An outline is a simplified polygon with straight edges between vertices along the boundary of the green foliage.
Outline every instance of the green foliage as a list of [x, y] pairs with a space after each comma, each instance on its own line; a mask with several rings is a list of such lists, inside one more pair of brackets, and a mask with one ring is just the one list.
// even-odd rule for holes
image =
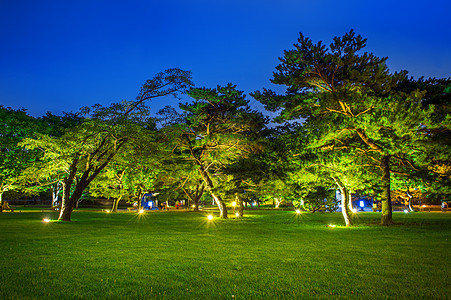
[[242, 91], [238, 91], [234, 85], [229, 84], [224, 87], [219, 86], [215, 89], [205, 88], [193, 88], [187, 94], [194, 99], [192, 103], [181, 104], [180, 108], [186, 112], [186, 123], [174, 128], [174, 132], [178, 132], [176, 143], [177, 152], [180, 156], [189, 161], [195, 166], [205, 184], [208, 191], [217, 194], [216, 199], [233, 199], [230, 194], [234, 195], [235, 188], [239, 185], [236, 181], [232, 181], [225, 172], [225, 168], [236, 160], [245, 157], [258, 150], [257, 138], [266, 121], [262, 114], [251, 110]]
[[[108, 107], [97, 105], [82, 108], [80, 112], [83, 118], [83, 122], [67, 131], [60, 137], [42, 136], [35, 140], [31, 139], [25, 140], [21, 145], [26, 145], [31, 149], [41, 148], [45, 152], [42, 164], [48, 168], [44, 176], [54, 177], [56, 173], [61, 173], [57, 180], [61, 180], [64, 186], [63, 203], [60, 219], [69, 221], [73, 208], [91, 183], [126, 146], [138, 136], [142, 130], [155, 130], [155, 120], [149, 117], [149, 112], [145, 102], [157, 97], [172, 95], [176, 96], [187, 89], [192, 85], [191, 72], [178, 69], [169, 69], [155, 75], [152, 79], [146, 81], [142, 86], [136, 101], [124, 101], [112, 104]], [[109, 185], [105, 182], [99, 180], [98, 184]]]
[[380, 184], [384, 193], [383, 201], [384, 223], [390, 223], [391, 208], [390, 203], [390, 173], [409, 175], [420, 167], [418, 161], [423, 152], [421, 148], [429, 137], [422, 132], [433, 122], [434, 107], [425, 104], [432, 101], [441, 101], [442, 97], [433, 97], [430, 92], [411, 88], [412, 85], [421, 86], [424, 82], [413, 84], [407, 80], [406, 72], [390, 73], [385, 63], [388, 58], [379, 58], [370, 53], [363, 52], [366, 40], [352, 30], [341, 37], [335, 37], [328, 48], [322, 42], [314, 43], [301, 33], [294, 50], [285, 51], [280, 63], [276, 68], [272, 82], [287, 86], [286, 95], [278, 95], [269, 90], [257, 91], [252, 95], [269, 109], [281, 111], [276, 121], [291, 119], [305, 118], [304, 126], [310, 129], [311, 137], [310, 146], [329, 152], [341, 151], [339, 155], [332, 154], [340, 165], [335, 171], [343, 172], [350, 169], [348, 161], [351, 157], [358, 162], [359, 168], [365, 166], [366, 171], [374, 174], [365, 177], [365, 181], [373, 179], [373, 186], [382, 177]]
[[[29, 164], [38, 159], [39, 155], [36, 151], [28, 151], [17, 144], [24, 138], [29, 138], [34, 137], [39, 128], [37, 119], [27, 115], [26, 110], [22, 109], [14, 110], [10, 108], [6, 108], [0, 105], [0, 118], [1, 122], [0, 127], [0, 195], [5, 191], [17, 189], [19, 188], [18, 179], [21, 173]], [[0, 197], [0, 205], [1, 203], [1, 196]]]

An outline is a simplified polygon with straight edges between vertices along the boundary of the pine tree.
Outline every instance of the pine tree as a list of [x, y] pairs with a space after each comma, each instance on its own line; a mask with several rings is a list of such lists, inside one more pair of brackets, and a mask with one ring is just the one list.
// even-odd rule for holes
[[271, 81], [276, 84], [288, 86], [285, 95], [278, 95], [273, 91], [265, 89], [261, 92], [256, 92], [252, 95], [264, 104], [266, 108], [273, 111], [281, 109], [280, 115], [275, 120], [282, 120], [302, 118], [311, 126], [319, 128], [322, 134], [318, 139], [318, 148], [345, 151], [352, 149], [368, 159], [371, 170], [378, 167], [374, 177], [381, 177], [380, 185], [382, 189], [382, 215], [381, 224], [388, 225], [392, 223], [392, 213], [390, 193], [390, 173], [399, 171], [395, 168], [408, 166], [415, 168], [412, 158], [416, 150], [415, 145], [421, 137], [418, 133], [421, 128], [422, 121], [428, 119], [432, 111], [423, 109], [421, 102], [424, 93], [416, 90], [409, 93], [395, 89], [406, 76], [406, 72], [390, 73], [386, 65], [387, 57], [379, 58], [371, 53], [363, 52], [366, 40], [352, 30], [341, 37], [335, 37], [328, 48], [321, 41], [315, 44], [301, 33], [294, 50], [285, 51]]

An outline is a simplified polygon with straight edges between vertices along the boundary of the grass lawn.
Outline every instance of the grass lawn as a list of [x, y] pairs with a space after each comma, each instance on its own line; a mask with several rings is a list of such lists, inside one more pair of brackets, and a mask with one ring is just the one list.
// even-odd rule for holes
[[119, 298], [145, 299], [297, 299], [320, 298], [383, 299], [450, 299], [450, 261], [451, 213], [394, 213], [395, 226], [383, 227], [378, 225], [380, 213], [360, 213], [355, 218], [356, 227], [349, 228], [338, 227], [330, 228], [327, 224], [344, 224], [340, 213], [295, 214], [288, 211], [254, 210], [241, 219], [207, 221], [205, 213], [179, 212], [153, 212], [138, 216], [134, 213], [111, 214], [89, 211], [74, 211], [71, 223], [56, 222], [42, 223], [43, 218], [56, 219], [57, 214], [52, 212], [17, 212], [0, 214], [0, 299], [48, 298], [52, 299]]

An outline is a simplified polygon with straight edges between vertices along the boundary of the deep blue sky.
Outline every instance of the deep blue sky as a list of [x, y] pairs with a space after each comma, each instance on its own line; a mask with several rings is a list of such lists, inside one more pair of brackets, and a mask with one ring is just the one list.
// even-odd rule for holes
[[[413, 77], [451, 77], [451, 0], [414, 1], [396, 0], [385, 1], [289, 0], [163, 0], [159, 1], [33, 0], [0, 0], [0, 104], [14, 108], [25, 107], [31, 115], [41, 116], [47, 111], [59, 114], [63, 111], [77, 111], [80, 107], [99, 103], [105, 105], [125, 99], [131, 100], [135, 98], [142, 83], [161, 70], [173, 67], [191, 70], [197, 86], [213, 87], [231, 82], [247, 93], [270, 86], [269, 80], [284, 49], [291, 49], [301, 31], [315, 41], [322, 40], [329, 44], [333, 36], [341, 36], [352, 28], [368, 40], [366, 49], [380, 56], [389, 56], [388, 65], [392, 71], [407, 70]], [[172, 99], [163, 99], [150, 104], [156, 111], [166, 104], [177, 105]]]

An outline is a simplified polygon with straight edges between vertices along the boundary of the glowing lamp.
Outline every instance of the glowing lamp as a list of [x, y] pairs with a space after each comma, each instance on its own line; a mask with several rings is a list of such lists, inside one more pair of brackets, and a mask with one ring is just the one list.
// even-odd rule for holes
[[232, 202], [232, 206], [235, 207], [237, 203], [236, 202]]
[[354, 208], [350, 210], [354, 213], [357, 213], [357, 209]]
[[365, 205], [364, 201], [362, 199], [360, 202], [360, 206], [362, 209]]
[[145, 212], [143, 211], [145, 210], [141, 209], [139, 210], [139, 214], [141, 214]]
[[213, 216], [212, 215], [208, 215], [207, 218], [209, 220], [213, 220]]
[[108, 210], [106, 210], [106, 213], [110, 213], [110, 211]]
[[335, 228], [336, 226], [337, 225], [329, 224], [328, 227]]
[[238, 212], [234, 214], [236, 215], [234, 216], [239, 217], [239, 213]]
[[43, 220], [44, 223], [49, 223], [50, 221], [51, 220], [46, 218], [44, 219]]
[[195, 208], [195, 205], [192, 205], [192, 208]]
[[407, 213], [410, 212], [406, 209], [402, 210], [405, 212], [403, 213]]
[[300, 209], [296, 209], [295, 213], [296, 211], [296, 214], [300, 214], [301, 213]]

